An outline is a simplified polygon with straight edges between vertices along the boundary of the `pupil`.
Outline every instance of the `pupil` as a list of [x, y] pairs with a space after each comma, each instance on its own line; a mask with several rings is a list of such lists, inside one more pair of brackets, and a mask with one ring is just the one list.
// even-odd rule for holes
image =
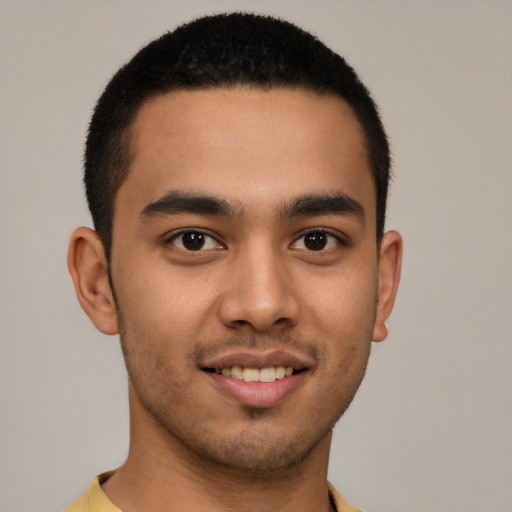
[[319, 232], [314, 232], [306, 235], [305, 240], [305, 245], [308, 249], [317, 251], [322, 249], [326, 247], [327, 241], [327, 237], [325, 233]]
[[195, 232], [190, 232], [182, 234], [182, 240], [184, 247], [190, 250], [198, 250], [202, 248], [205, 242], [204, 234]]

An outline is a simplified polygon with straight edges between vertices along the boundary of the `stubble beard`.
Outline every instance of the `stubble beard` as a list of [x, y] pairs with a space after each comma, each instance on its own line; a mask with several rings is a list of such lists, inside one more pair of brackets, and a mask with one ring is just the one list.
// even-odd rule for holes
[[[220, 436], [209, 430], [205, 424], [196, 423], [192, 432], [189, 425], [173, 418], [173, 412], [162, 402], [156, 403], [147, 397], [139, 384], [130, 378], [134, 390], [141, 405], [169, 441], [168, 445], [171, 450], [188, 459], [194, 465], [204, 465], [221, 467], [227, 470], [235, 470], [262, 476], [281, 471], [285, 471], [304, 462], [318, 445], [331, 431], [336, 423], [346, 410], [356, 392], [356, 387], [350, 399], [329, 423], [320, 430], [314, 422], [305, 420], [299, 432], [276, 432], [275, 428], [267, 428], [269, 412], [265, 409], [245, 408], [243, 412], [249, 425], [247, 429], [229, 437]], [[316, 408], [322, 409], [321, 401]]]
[[[332, 400], [332, 394], [328, 390], [312, 405], [308, 415], [294, 432], [276, 430], [273, 425], [268, 426], [272, 411], [268, 409], [246, 407], [242, 409], [247, 428], [233, 435], [221, 436], [211, 430], [206, 421], [202, 423], [176, 415], [176, 410], [188, 407], [193, 410], [193, 400], [179, 399], [181, 388], [186, 394], [190, 381], [173, 382], [175, 389], [171, 397], [161, 391], [166, 387], [159, 387], [159, 382], [165, 381], [166, 376], [158, 373], [161, 366], [148, 349], [145, 355], [150, 356], [143, 365], [137, 364], [126, 342], [125, 322], [118, 308], [119, 330], [121, 345], [130, 382], [137, 400], [167, 440], [170, 449], [188, 459], [194, 466], [199, 464], [238, 471], [251, 478], [266, 477], [270, 473], [285, 471], [304, 462], [319, 443], [327, 436], [351, 403], [364, 376], [370, 351], [360, 361], [357, 376], [350, 382], [344, 382], [341, 389], [332, 391], [339, 394], [339, 407], [335, 413], [330, 412], [331, 418], [325, 418], [325, 411], [330, 410], [327, 406]], [[246, 347], [254, 343], [235, 339], [224, 342], [224, 346]], [[310, 350], [319, 358], [323, 357], [316, 352], [315, 344], [310, 344]], [[209, 346], [216, 347], [223, 342], [210, 342]], [[191, 359], [197, 358], [197, 354], [191, 351]], [[138, 335], [137, 340], [145, 340], [144, 335]], [[346, 370], [342, 367], [339, 372]]]

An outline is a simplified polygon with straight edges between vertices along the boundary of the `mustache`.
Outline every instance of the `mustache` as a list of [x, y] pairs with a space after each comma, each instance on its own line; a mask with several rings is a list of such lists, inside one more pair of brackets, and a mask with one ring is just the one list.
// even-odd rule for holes
[[194, 362], [212, 358], [225, 351], [236, 349], [242, 350], [246, 349], [263, 351], [272, 349], [277, 350], [292, 350], [307, 355], [316, 362], [322, 360], [322, 353], [317, 344], [312, 341], [304, 340], [297, 337], [282, 333], [258, 336], [253, 334], [212, 340], [196, 344], [192, 349], [190, 353], [190, 359]]

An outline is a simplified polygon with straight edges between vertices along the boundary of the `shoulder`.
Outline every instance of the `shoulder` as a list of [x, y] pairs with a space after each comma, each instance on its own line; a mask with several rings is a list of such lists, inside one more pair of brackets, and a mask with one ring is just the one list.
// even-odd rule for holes
[[360, 510], [354, 507], [347, 502], [338, 492], [333, 485], [328, 482], [329, 497], [337, 512], [361, 512]]
[[104, 473], [95, 478], [88, 491], [80, 498], [64, 511], [67, 512], [123, 512], [111, 502], [101, 488], [101, 483], [107, 480], [112, 475], [113, 471]]

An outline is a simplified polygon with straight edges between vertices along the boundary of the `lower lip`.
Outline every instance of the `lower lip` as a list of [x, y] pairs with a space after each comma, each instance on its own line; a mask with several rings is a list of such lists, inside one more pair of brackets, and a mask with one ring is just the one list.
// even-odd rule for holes
[[304, 381], [307, 375], [308, 371], [301, 371], [301, 372], [269, 383], [253, 382], [247, 382], [229, 377], [224, 376], [221, 374], [204, 372], [207, 377], [227, 395], [242, 405], [249, 407], [269, 407], [277, 405], [297, 389]]

